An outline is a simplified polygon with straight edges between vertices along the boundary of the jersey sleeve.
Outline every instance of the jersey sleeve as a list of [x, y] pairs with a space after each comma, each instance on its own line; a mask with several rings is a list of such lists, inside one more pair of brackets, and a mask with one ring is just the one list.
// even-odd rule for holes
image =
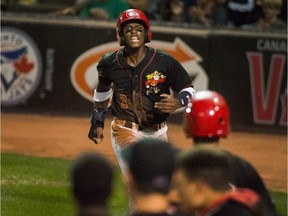
[[111, 85], [112, 82], [109, 77], [109, 65], [111, 65], [110, 60], [110, 56], [111, 58], [112, 53], [108, 53], [104, 55], [103, 55], [100, 60], [96, 68], [98, 73], [98, 81], [107, 86]]
[[245, 160], [235, 155], [234, 154], [232, 162], [233, 166], [232, 173], [232, 181], [236, 186], [249, 188], [253, 190], [259, 194], [261, 198], [262, 214], [264, 216], [276, 216], [276, 209], [272, 199], [267, 188], [266, 187], [263, 180], [258, 172], [254, 166]]
[[193, 87], [192, 81], [188, 73], [185, 69], [177, 60], [170, 56], [169, 55], [169, 60], [168, 67], [169, 77], [168, 81], [170, 86], [172, 90], [178, 93], [183, 89], [189, 87]]

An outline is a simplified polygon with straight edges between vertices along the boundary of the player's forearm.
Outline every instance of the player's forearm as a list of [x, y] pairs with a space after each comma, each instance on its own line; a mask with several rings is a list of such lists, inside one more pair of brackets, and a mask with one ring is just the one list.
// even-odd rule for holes
[[109, 101], [111, 99], [107, 99], [107, 100], [100, 102], [98, 102], [94, 101], [94, 109], [106, 109], [108, 107]]

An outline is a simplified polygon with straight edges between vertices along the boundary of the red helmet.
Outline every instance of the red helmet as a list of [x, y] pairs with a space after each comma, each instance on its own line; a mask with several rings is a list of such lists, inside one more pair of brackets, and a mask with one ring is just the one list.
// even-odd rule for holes
[[135, 9], [128, 9], [120, 14], [120, 15], [117, 22], [116, 32], [117, 36], [117, 40], [120, 45], [121, 46], [125, 45], [125, 39], [123, 35], [123, 31], [122, 30], [123, 26], [129, 22], [139, 22], [143, 25], [144, 25], [146, 31], [145, 32], [145, 43], [148, 42], [150, 42], [152, 38], [152, 33], [150, 29], [150, 24], [147, 18], [144, 13], [139, 10]]
[[188, 105], [184, 114], [184, 127], [187, 137], [207, 137], [211, 138], [220, 137], [226, 137], [230, 130], [230, 114], [228, 106], [223, 96], [221, 96], [218, 92], [206, 90], [197, 92]]

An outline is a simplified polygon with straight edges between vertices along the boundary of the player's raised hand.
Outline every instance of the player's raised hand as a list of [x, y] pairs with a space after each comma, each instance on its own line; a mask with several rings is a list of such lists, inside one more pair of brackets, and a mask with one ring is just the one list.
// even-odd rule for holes
[[181, 107], [180, 104], [179, 100], [168, 94], [161, 94], [161, 99], [160, 101], [155, 103], [154, 107], [160, 110], [161, 112], [166, 113], [171, 113], [175, 111], [176, 110]]

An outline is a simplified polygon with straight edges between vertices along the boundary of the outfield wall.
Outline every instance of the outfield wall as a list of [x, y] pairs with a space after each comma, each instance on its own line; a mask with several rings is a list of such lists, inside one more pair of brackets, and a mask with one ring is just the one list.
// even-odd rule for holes
[[[62, 18], [8, 14], [3, 14], [2, 18], [1, 41], [1, 105], [2, 111], [12, 112], [16, 111], [31, 112], [82, 114], [89, 116], [92, 106], [92, 98], [93, 90], [98, 81], [96, 67], [100, 57], [105, 53], [119, 48], [116, 39], [114, 22], [98, 22], [91, 20], [83, 20], [68, 18]], [[162, 49], [175, 57], [187, 70], [194, 81], [194, 86], [197, 91], [206, 89], [215, 90], [222, 94], [227, 99], [231, 112], [232, 129], [237, 130], [283, 133], [287, 132], [287, 41], [286, 34], [221, 30], [215, 30], [184, 28], [178, 28], [174, 26], [157, 26], [152, 24], [153, 42], [148, 45]], [[180, 124], [182, 113], [178, 112], [171, 115], [170, 121]]]

